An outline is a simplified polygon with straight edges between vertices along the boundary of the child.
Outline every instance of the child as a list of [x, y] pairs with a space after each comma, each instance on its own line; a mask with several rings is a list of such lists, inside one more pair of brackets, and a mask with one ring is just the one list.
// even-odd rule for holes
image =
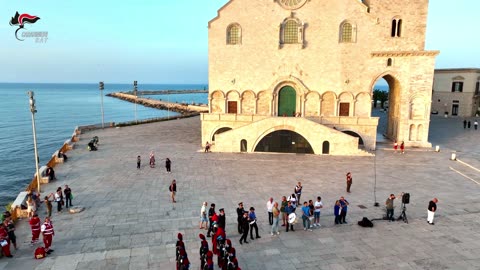
[[139, 156], [141, 155], [137, 156], [137, 169], [140, 169], [141, 165], [141, 156]]
[[150, 156], [150, 167], [153, 168], [155, 167], [155, 158], [154, 153], [155, 152], [151, 151]]

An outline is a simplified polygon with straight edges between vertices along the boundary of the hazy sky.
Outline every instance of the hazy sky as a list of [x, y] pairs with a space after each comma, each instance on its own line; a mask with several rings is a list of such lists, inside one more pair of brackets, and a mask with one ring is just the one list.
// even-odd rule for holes
[[[101, 80], [112, 83], [129, 83], [135, 79], [143, 83], [208, 83], [208, 37], [207, 22], [215, 16], [217, 11], [228, 0], [151, 0], [102, 0], [62, 1], [56, 0], [34, 1], [12, 1], [0, 0], [0, 82], [88, 82], [95, 83]], [[437, 58], [437, 68], [472, 67], [480, 67], [480, 39], [474, 19], [480, 9], [480, 0], [458, 0], [453, 2], [444, 0], [430, 1], [426, 46], [426, 50], [440, 50], [441, 54]], [[43, 44], [28, 40], [21, 42], [16, 40], [14, 34], [17, 27], [10, 26], [9, 22], [16, 12], [39, 16], [41, 19], [36, 23], [25, 27], [30, 31], [48, 31], [48, 41]]]

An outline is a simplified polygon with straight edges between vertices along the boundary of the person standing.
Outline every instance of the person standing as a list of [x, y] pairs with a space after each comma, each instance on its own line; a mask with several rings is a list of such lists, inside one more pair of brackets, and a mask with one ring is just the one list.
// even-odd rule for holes
[[323, 204], [321, 200], [321, 197], [317, 197], [317, 201], [314, 204], [314, 222], [313, 226], [316, 226], [321, 227], [320, 222], [321, 207], [322, 208], [323, 208]]
[[171, 198], [173, 203], [176, 203], [175, 197], [177, 189], [176, 186], [176, 180], [174, 179], [169, 187], [169, 190], [171, 194]]
[[347, 186], [346, 190], [349, 194], [350, 192], [350, 190], [353, 180], [351, 173], [352, 172], [348, 172], [346, 175], [346, 182]]
[[394, 221], [394, 202], [395, 196], [394, 194], [390, 194], [390, 195], [387, 199], [385, 204], [386, 206], [387, 215], [387, 219], [391, 222]]
[[38, 217], [38, 215], [36, 212], [31, 219], [29, 221], [32, 233], [32, 238], [31, 243], [32, 245], [38, 242], [40, 233], [41, 221]]
[[222, 228], [224, 232], [225, 230], [226, 232], [225, 228], [226, 224], [226, 219], [225, 215], [224, 208], [220, 208], [219, 210], [218, 221], [218, 227]]
[[293, 207], [294, 211], [294, 213], [297, 207], [297, 202], [298, 202], [295, 194], [293, 194], [289, 197], [288, 201], [291, 202], [291, 206]]
[[397, 141], [395, 141], [394, 144], [393, 149], [394, 147], [394, 153], [397, 153], [398, 145]]
[[478, 128], [478, 122], [476, 119], [474, 122], [474, 129], [477, 130]]
[[203, 152], [207, 153], [210, 152], [210, 148], [211, 146], [209, 142], [207, 141], [205, 145], [205, 151]]
[[467, 125], [468, 129], [472, 128], [471, 127], [471, 122], [472, 121], [468, 120]]
[[154, 168], [155, 166], [155, 157], [153, 149], [150, 153], [149, 160], [149, 164], [151, 168]]
[[55, 200], [55, 201], [57, 204], [57, 211], [60, 213], [62, 211], [63, 199], [63, 195], [61, 187], [58, 187], [56, 192], [54, 196]]
[[210, 235], [213, 230], [213, 221], [214, 223], [213, 217], [216, 216], [215, 209], [215, 205], [216, 204], [212, 203], [208, 213], [209, 221], [209, 228], [207, 232], [207, 237], [211, 237]]
[[256, 239], [261, 238], [258, 233], [258, 229], [257, 222], [256, 218], [255, 209], [254, 207], [250, 207], [249, 217], [250, 225], [250, 236], [251, 240], [254, 240], [253, 235], [253, 229], [255, 229]]
[[313, 231], [310, 228], [310, 209], [307, 202], [306, 201], [303, 203], [302, 212], [302, 217], [304, 229], [305, 232], [308, 228], [309, 231]]
[[430, 225], [434, 225], [434, 216], [437, 209], [437, 205], [436, 204], [438, 203], [438, 199], [436, 197], [429, 202], [427, 216], [427, 221]]
[[165, 165], [167, 173], [171, 173], [171, 160], [168, 158], [166, 158]]
[[243, 202], [241, 202], [238, 204], [238, 208], [236, 209], [237, 213], [237, 225], [238, 233], [241, 234], [243, 233], [242, 218], [243, 218], [244, 210], [243, 206]]
[[53, 194], [52, 192], [49, 196], [45, 196], [44, 201], [44, 202], [46, 206], [47, 213], [47, 217], [51, 217], [52, 209], [53, 208], [52, 201], [49, 200], [50, 197], [54, 195]]
[[4, 220], [4, 225], [7, 231], [10, 242], [13, 244], [15, 250], [18, 250], [17, 243], [16, 244], [15, 226], [12, 220], [11, 221], [11, 217], [9, 217]]
[[296, 200], [297, 204], [300, 204], [301, 200], [299, 199], [301, 199], [302, 189], [303, 188], [301, 182], [299, 181], [295, 187], [294, 191], [296, 192], [294, 192], [296, 195]]
[[52, 244], [54, 234], [55, 235], [53, 226], [51, 222], [49, 217], [46, 217], [44, 223], [41, 227], [41, 231], [43, 235], [43, 239], [45, 246], [45, 250], [47, 254], [49, 254], [55, 250], [51, 249], [50, 248]]
[[137, 157], [137, 169], [140, 169], [141, 167], [141, 157], [139, 154]]
[[268, 214], [269, 222], [270, 225], [273, 225], [273, 214], [272, 209], [274, 204], [273, 199], [271, 196], [270, 198], [267, 202], [266, 205]]
[[287, 226], [288, 224], [288, 219], [287, 214], [285, 208], [287, 207], [288, 203], [286, 197], [287, 196], [282, 196], [281, 208], [280, 209], [282, 217], [282, 226]]
[[340, 217], [341, 224], [346, 224], [346, 218], [349, 202], [342, 196], [340, 199], [341, 210]]
[[466, 129], [467, 124], [467, 120], [465, 119], [464, 118], [463, 125], [464, 129]]
[[206, 212], [207, 202], [203, 202], [200, 213], [200, 221], [199, 228], [202, 229], [207, 229], [208, 223], [207, 214]]
[[28, 217], [31, 218], [35, 214], [36, 210], [36, 204], [34, 200], [33, 201], [32, 196], [29, 196], [26, 202], [27, 204], [27, 209]]
[[279, 235], [279, 227], [280, 211], [278, 207], [279, 206], [277, 202], [275, 202], [272, 208], [273, 220], [272, 228], [271, 233], [272, 236], [276, 234]]
[[405, 149], [404, 141], [403, 140], [400, 146], [401, 153], [404, 154], [405, 153], [404, 149]]
[[65, 185], [64, 191], [65, 201], [65, 207], [68, 208], [69, 208], [69, 204], [71, 206], [73, 206], [72, 201], [72, 192], [68, 185]]
[[[286, 207], [285, 206], [286, 215], [287, 213], [287, 218], [289, 218], [289, 215], [295, 212], [295, 208], [293, 207], [291, 202], [289, 200], [288, 203]], [[291, 231], [295, 231], [293, 227], [293, 223], [295, 222], [288, 222], [291, 220], [287, 220], [286, 231], [287, 232], [288, 232], [290, 227]]]
[[8, 237], [8, 234], [7, 229], [4, 225], [4, 223], [0, 223], [0, 245], [3, 253], [6, 257], [10, 258], [14, 257], [11, 255], [10, 248], [10, 241]]
[[243, 242], [248, 244], [249, 243], [247, 240], [249, 229], [250, 225], [249, 224], [248, 212], [246, 211], [244, 211], [243, 214], [241, 221], [242, 231], [242, 235], [239, 241], [242, 246], [242, 239], [243, 241]]
[[335, 224], [342, 224], [341, 219], [341, 205], [339, 200], [336, 200], [334, 207]]

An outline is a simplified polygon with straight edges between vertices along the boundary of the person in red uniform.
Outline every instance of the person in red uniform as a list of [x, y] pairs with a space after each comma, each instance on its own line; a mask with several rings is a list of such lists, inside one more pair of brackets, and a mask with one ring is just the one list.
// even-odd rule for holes
[[201, 243], [199, 251], [201, 264], [200, 262], [201, 268], [202, 269], [206, 262], [206, 257], [209, 250], [208, 241], [207, 243], [205, 235], [201, 234], [199, 234], [199, 238], [201, 239]]
[[30, 226], [31, 226], [32, 236], [31, 244], [37, 243], [39, 240], [40, 233], [41, 227], [41, 221], [38, 217], [38, 215], [39, 214], [35, 213], [29, 222]]
[[219, 241], [224, 241], [226, 237], [224, 230], [216, 224], [214, 225], [214, 229], [216, 228], [214, 236], [212, 239], [212, 250], [215, 255], [219, 255], [219, 251], [217, 245]]
[[51, 249], [50, 248], [52, 244], [54, 234], [55, 235], [53, 226], [51, 222], [49, 217], [46, 217], [44, 223], [41, 227], [41, 231], [43, 234], [43, 239], [45, 246], [45, 250], [47, 254], [49, 254], [55, 250]]
[[7, 229], [2, 222], [1, 224], [0, 222], [0, 243], [3, 253], [6, 257], [11, 258], [13, 257], [10, 252], [10, 239], [9, 241]]
[[207, 258], [206, 263], [203, 267], [202, 270], [213, 270], [214, 268], [213, 258], [213, 254], [212, 251], [208, 251], [207, 254]]
[[179, 270], [181, 265], [181, 262], [182, 254], [185, 253], [185, 246], [183, 240], [183, 235], [180, 233], [177, 234], [176, 251], [176, 269]]

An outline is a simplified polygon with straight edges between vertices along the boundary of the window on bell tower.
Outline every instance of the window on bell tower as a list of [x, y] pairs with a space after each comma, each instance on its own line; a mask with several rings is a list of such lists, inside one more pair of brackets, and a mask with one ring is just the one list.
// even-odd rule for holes
[[401, 37], [402, 33], [402, 19], [396, 18], [395, 17], [392, 21], [391, 33], [391, 37]]
[[241, 44], [241, 30], [240, 25], [236, 24], [232, 24], [227, 27], [227, 35], [226, 37], [228, 46], [229, 45], [234, 45]]

